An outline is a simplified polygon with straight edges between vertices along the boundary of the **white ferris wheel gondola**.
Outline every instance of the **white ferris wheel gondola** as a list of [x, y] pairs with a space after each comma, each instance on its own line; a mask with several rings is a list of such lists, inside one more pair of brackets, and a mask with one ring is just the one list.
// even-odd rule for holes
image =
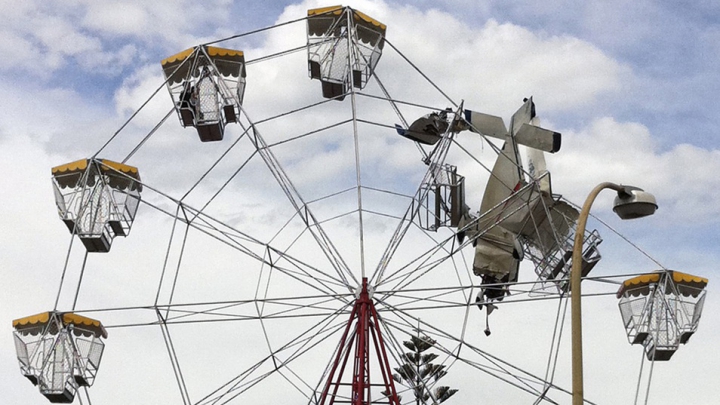
[[26, 378], [30, 380], [51, 403], [72, 403], [79, 388], [92, 386], [98, 371], [104, 348], [104, 341], [108, 335], [101, 322], [75, 313], [51, 311], [14, 320], [13, 325], [16, 351], [21, 371]]
[[168, 89], [183, 127], [191, 126], [196, 128], [201, 141], [206, 142], [223, 140], [225, 124], [236, 122], [244, 97], [246, 77], [245, 61], [243, 51], [209, 46], [196, 46], [165, 59], [161, 62]]
[[310, 77], [321, 81], [323, 97], [342, 101], [351, 86], [362, 90], [370, 78], [382, 54], [386, 29], [386, 25], [361, 12], [348, 7], [336, 6], [308, 10], [307, 22], [308, 52], [308, 68]]
[[640, 275], [624, 281], [617, 293], [622, 320], [630, 343], [643, 345], [648, 361], [668, 361], [681, 345], [686, 343], [697, 329], [702, 312], [708, 279], [672, 270], [661, 270], [661, 271]]
[[89, 252], [109, 252], [114, 236], [128, 236], [140, 203], [140, 195], [142, 188], [138, 168], [104, 159], [93, 158], [80, 160], [52, 168], [52, 176], [56, 203], [60, 217], [73, 235], [78, 235]]

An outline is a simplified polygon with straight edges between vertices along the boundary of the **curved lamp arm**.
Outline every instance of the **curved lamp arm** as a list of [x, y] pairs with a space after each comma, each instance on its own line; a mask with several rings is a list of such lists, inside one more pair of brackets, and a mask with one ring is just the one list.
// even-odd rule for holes
[[605, 189], [612, 189], [618, 192], [613, 209], [622, 219], [631, 219], [653, 214], [657, 208], [655, 197], [636, 187], [620, 185], [608, 182], [603, 182], [596, 186], [589, 194], [579, 214], [573, 248], [571, 273], [570, 277], [572, 342], [572, 370], [573, 380], [572, 389], [573, 405], [583, 405], [583, 366], [582, 341], [581, 292], [581, 279], [582, 253], [585, 229], [591, 206], [599, 193]]

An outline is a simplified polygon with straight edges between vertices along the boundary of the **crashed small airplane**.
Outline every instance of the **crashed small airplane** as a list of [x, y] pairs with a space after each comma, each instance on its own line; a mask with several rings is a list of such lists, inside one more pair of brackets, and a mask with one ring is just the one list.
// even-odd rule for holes
[[[509, 130], [500, 117], [467, 110], [463, 111], [464, 119], [448, 120], [448, 110], [431, 113], [415, 121], [406, 129], [396, 125], [399, 134], [420, 143], [434, 145], [447, 133], [467, 130], [504, 141], [494, 165], [483, 196], [478, 215], [473, 214], [463, 201], [462, 213], [457, 225], [457, 238], [462, 243], [465, 238], [470, 239], [475, 249], [473, 272], [482, 279], [481, 289], [476, 299], [479, 309], [486, 307], [486, 317], [496, 308], [495, 303], [510, 294], [509, 285], [518, 281], [519, 264], [528, 253], [537, 266], [536, 271], [543, 282], [549, 280], [562, 291], [567, 291], [567, 283], [561, 280], [565, 278], [570, 265], [570, 257], [567, 253], [569, 242], [573, 239], [578, 210], [552, 193], [550, 176], [545, 163], [544, 152], [556, 153], [561, 147], [561, 133], [539, 127], [533, 99], [528, 97], [512, 117]], [[587, 274], [600, 258], [594, 244], [584, 253], [583, 274]], [[524, 145], [527, 150], [527, 170], [523, 167], [518, 145]], [[489, 326], [484, 332], [490, 334]]]

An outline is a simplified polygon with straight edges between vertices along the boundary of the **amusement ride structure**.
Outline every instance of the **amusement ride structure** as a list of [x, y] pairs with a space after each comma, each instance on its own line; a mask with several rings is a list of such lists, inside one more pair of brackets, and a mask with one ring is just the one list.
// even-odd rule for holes
[[[53, 310], [15, 319], [13, 326], [21, 373], [52, 403], [91, 403], [94, 391], [129, 382], [113, 381], [112, 347], [136, 332], [144, 341], [125, 344], [124, 363], [138, 371], [136, 377], [173, 392], [157, 403], [209, 404], [242, 403], [353, 404], [436, 404], [466, 390], [478, 389], [478, 402], [493, 402], [482, 398], [482, 381], [494, 381], [519, 392], [530, 403], [564, 403], [572, 392], [554, 379], [561, 333], [553, 333], [544, 377], [482, 349], [491, 334], [489, 315], [507, 304], [545, 305], [561, 314], [571, 292], [569, 280], [580, 208], [554, 191], [544, 157], [561, 151], [561, 134], [539, 126], [534, 100], [528, 95], [509, 120], [465, 108], [464, 102], [451, 99], [392, 43], [388, 26], [350, 6], [310, 9], [304, 18], [189, 48], [161, 61], [163, 76], [155, 92], [93, 156], [53, 167], [51, 173], [59, 217], [70, 232], [70, 244]], [[605, 296], [616, 295], [629, 343], [642, 345], [648, 362], [665, 361], [698, 329], [708, 279], [662, 268], [654, 272], [592, 277], [601, 262], [599, 230], [581, 231], [581, 270], [586, 282], [601, 280]], [[297, 46], [258, 55], [238, 49], [252, 35], [293, 36], [301, 26], [306, 33]], [[432, 342], [434, 365], [420, 375], [421, 353], [418, 342]], [[168, 372], [161, 375], [134, 364], [134, 356], [160, 362]], [[148, 104], [170, 110], [150, 127], [144, 126], [153, 110]], [[409, 82], [383, 81], [385, 63]], [[100, 274], [125, 273], [122, 286], [100, 280]], [[435, 386], [440, 378], [458, 390]], [[470, 375], [472, 385], [455, 383]], [[563, 329], [560, 315], [553, 330]], [[171, 145], [178, 154], [162, 152]]]

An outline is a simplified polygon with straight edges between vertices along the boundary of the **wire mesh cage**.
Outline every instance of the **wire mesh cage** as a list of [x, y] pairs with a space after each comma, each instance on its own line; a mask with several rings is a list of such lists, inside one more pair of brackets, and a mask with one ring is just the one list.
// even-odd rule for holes
[[418, 194], [418, 198], [412, 201], [419, 211], [416, 220], [420, 228], [431, 231], [435, 231], [441, 227], [459, 227], [462, 216], [467, 209], [465, 205], [464, 176], [457, 174], [457, 168], [451, 165], [431, 163], [431, 178], [421, 185], [421, 190]]

